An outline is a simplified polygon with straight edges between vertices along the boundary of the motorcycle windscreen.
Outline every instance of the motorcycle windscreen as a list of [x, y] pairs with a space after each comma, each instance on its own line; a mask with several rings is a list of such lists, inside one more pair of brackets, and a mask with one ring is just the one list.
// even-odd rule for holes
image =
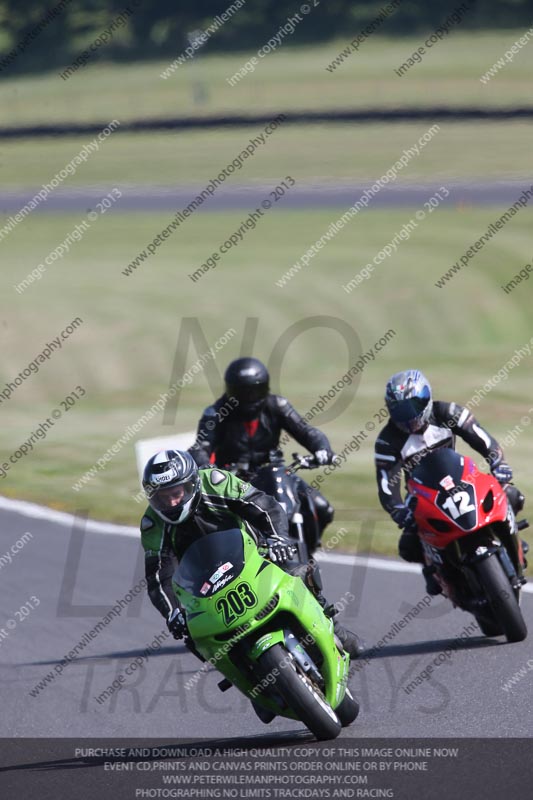
[[186, 551], [174, 576], [174, 581], [192, 595], [202, 598], [209, 596], [239, 575], [244, 567], [244, 557], [243, 534], [239, 529], [231, 529], [212, 533], [202, 537], [193, 543]]
[[462, 481], [462, 477], [464, 468], [464, 458], [455, 451], [449, 448], [438, 448], [438, 449], [428, 452], [411, 472], [411, 479], [420, 484], [429, 488], [440, 490], [442, 487], [442, 481], [448, 476], [454, 484], [458, 484]]
[[438, 494], [435, 499], [435, 505], [458, 527], [465, 531], [472, 530], [476, 527], [478, 519], [475, 488], [472, 484], [463, 482], [462, 478], [464, 469], [464, 457], [449, 448], [441, 448], [427, 454], [412, 472], [411, 479], [428, 488], [438, 490]]

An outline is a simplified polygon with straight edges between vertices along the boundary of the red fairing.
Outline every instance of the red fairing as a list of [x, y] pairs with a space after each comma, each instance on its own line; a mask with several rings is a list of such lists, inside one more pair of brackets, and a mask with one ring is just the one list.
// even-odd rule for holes
[[441, 549], [457, 539], [476, 532], [493, 522], [505, 522], [508, 513], [507, 496], [498, 481], [491, 475], [480, 471], [470, 457], [464, 456], [464, 465], [460, 484], [456, 484], [449, 476], [444, 476], [440, 482], [443, 490], [437, 490], [419, 483], [410, 478], [407, 484], [409, 493], [417, 498], [415, 517], [420, 538], [428, 544]]

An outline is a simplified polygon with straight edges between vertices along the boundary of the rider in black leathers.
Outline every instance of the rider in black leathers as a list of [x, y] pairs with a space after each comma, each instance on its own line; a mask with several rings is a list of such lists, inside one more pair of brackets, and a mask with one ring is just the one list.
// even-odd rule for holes
[[[254, 469], [282, 455], [278, 449], [281, 432], [285, 430], [295, 438], [297, 442], [314, 454], [317, 465], [331, 464], [334, 457], [328, 438], [319, 430], [309, 425], [295, 410], [286, 398], [269, 393], [269, 374], [265, 366], [257, 358], [245, 357], [231, 361], [225, 372], [225, 393], [204, 411], [199, 423], [195, 443], [188, 449], [199, 467], [214, 466], [233, 469], [237, 465], [244, 473], [253, 473]], [[307, 494], [314, 502], [318, 525], [304, 527], [305, 531], [318, 529], [318, 538], [314, 541], [307, 541], [310, 556], [320, 544], [320, 537], [327, 524], [333, 520], [334, 509], [321, 494], [294, 475], [298, 494], [304, 499]], [[322, 582], [318, 564], [311, 558], [306, 568], [304, 580], [323, 606]], [[364, 647], [356, 635], [345, 629], [335, 620], [335, 628], [345, 648], [354, 659]]]
[[[270, 461], [273, 450], [277, 451], [282, 430], [287, 431], [302, 446], [314, 454], [317, 464], [321, 466], [332, 462], [334, 455], [327, 436], [316, 428], [309, 425], [296, 411], [286, 398], [269, 393], [269, 374], [262, 362], [254, 358], [240, 358], [230, 363], [225, 373], [225, 394], [205, 409], [198, 425], [196, 441], [189, 451], [200, 467], [216, 463], [220, 468], [238, 464], [247, 471]], [[318, 518], [319, 537], [333, 518], [334, 510], [327, 500], [316, 490], [310, 487], [300, 478], [295, 476], [299, 494], [312, 496]], [[307, 543], [311, 554], [319, 546], [320, 540]]]

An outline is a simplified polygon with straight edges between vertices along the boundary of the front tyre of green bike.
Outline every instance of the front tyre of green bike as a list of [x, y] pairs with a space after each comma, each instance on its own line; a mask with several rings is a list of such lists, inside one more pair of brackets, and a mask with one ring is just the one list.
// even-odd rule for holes
[[359, 704], [352, 695], [349, 689], [347, 688], [343, 699], [335, 711], [341, 723], [342, 727], [346, 727], [352, 723], [357, 718], [360, 709]]
[[263, 670], [270, 676], [270, 680], [273, 690], [280, 695], [286, 704], [315, 736], [319, 740], [335, 739], [342, 729], [342, 724], [337, 714], [325, 699], [321, 690], [299, 666], [290, 653], [281, 644], [276, 644], [260, 657], [259, 662]]

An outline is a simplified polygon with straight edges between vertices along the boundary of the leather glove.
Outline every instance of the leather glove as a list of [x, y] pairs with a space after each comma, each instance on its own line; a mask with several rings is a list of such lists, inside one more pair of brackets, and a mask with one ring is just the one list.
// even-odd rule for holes
[[290, 560], [296, 548], [292, 546], [284, 540], [280, 538], [271, 537], [265, 542], [268, 549], [268, 557], [274, 564], [282, 565]]
[[500, 463], [491, 467], [492, 474], [500, 484], [504, 484], [508, 483], [512, 480], [513, 476], [513, 472], [510, 466], [506, 462], [502, 461]]
[[169, 631], [175, 639], [182, 639], [188, 632], [182, 612], [179, 608], [175, 608], [169, 615], [167, 619], [167, 627]]
[[324, 466], [328, 464], [331, 464], [334, 458], [334, 453], [330, 450], [324, 449], [320, 449], [314, 453], [314, 457], [316, 462], [318, 466]]
[[415, 523], [413, 511], [405, 505], [396, 505], [391, 515], [393, 521], [397, 524], [400, 529], [405, 530], [414, 526]]

